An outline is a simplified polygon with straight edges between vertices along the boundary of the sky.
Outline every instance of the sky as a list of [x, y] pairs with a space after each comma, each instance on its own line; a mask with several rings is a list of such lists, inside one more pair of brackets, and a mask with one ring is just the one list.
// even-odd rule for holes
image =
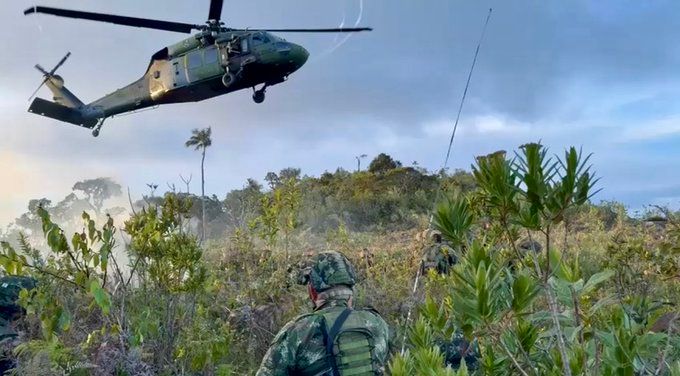
[[[513, 150], [525, 142], [540, 141], [556, 154], [573, 145], [591, 154], [602, 190], [594, 200], [618, 200], [634, 211], [651, 204], [680, 206], [680, 56], [677, 1], [579, 0], [570, 1], [352, 0], [226, 0], [222, 18], [229, 26], [259, 28], [369, 26], [375, 31], [349, 36], [326, 34], [290, 34], [281, 36], [306, 48], [311, 54], [308, 62], [285, 83], [268, 88], [266, 102], [255, 104], [246, 90], [195, 103], [162, 106], [154, 110], [108, 119], [98, 139], [87, 130], [28, 113], [27, 99], [42, 79], [33, 64], [51, 67], [69, 50], [73, 55], [59, 70], [67, 88], [88, 103], [142, 76], [152, 53], [186, 37], [182, 34], [40, 15], [23, 16], [24, 8], [41, 5], [201, 24], [207, 17], [209, 0], [120, 1], [82, 0], [33, 2], [20, 0], [0, 4], [0, 80], [0, 224], [7, 223], [26, 210], [28, 199], [46, 197], [56, 201], [64, 197], [76, 181], [103, 176], [112, 177], [137, 198], [148, 191], [146, 183], [184, 187], [179, 175], [192, 176], [191, 190], [200, 191], [200, 154], [183, 146], [193, 128], [213, 127], [213, 143], [206, 156], [206, 191], [223, 197], [229, 190], [242, 187], [249, 176], [261, 181], [267, 172], [298, 166], [304, 174], [315, 175], [338, 168], [355, 169], [357, 154], [372, 157], [384, 151], [408, 166], [414, 162], [433, 171], [443, 166], [450, 134], [475, 49], [489, 7], [493, 9], [456, 135], [449, 168], [469, 168], [476, 156], [499, 150]], [[44, 87], [38, 95], [50, 99], [50, 92]]]

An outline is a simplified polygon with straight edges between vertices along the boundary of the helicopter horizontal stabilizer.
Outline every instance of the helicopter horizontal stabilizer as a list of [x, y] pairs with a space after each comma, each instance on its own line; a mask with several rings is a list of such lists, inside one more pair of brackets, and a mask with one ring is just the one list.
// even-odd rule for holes
[[97, 125], [99, 119], [89, 118], [84, 118], [80, 112], [76, 109], [71, 108], [40, 98], [35, 98], [28, 109], [29, 112], [44, 116], [64, 122], [67, 122], [79, 126], [91, 129]]

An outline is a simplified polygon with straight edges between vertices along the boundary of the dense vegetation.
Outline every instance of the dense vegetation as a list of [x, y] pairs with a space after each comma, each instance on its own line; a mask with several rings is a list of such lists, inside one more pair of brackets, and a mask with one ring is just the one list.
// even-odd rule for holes
[[[642, 218], [629, 218], [623, 206], [613, 203], [592, 204], [589, 199], [598, 187], [585, 156], [572, 149], [563, 156], [551, 158], [540, 144], [522, 145], [513, 159], [501, 152], [478, 159], [471, 172], [431, 173], [416, 166], [406, 167], [383, 153], [373, 160], [366, 171], [349, 172], [342, 169], [310, 178], [292, 167], [266, 176], [266, 189], [253, 179], [221, 200], [214, 196], [205, 198], [175, 189], [159, 196], [153, 184], [149, 195], [132, 204], [129, 216], [121, 208], [104, 209], [104, 201], [122, 193], [117, 183], [101, 178], [77, 183], [71, 195], [54, 205], [45, 199], [31, 200], [28, 211], [4, 232], [0, 262], [4, 274], [29, 275], [39, 280], [37, 289], [22, 292], [20, 302], [28, 315], [17, 323], [19, 338], [4, 344], [5, 355], [16, 360], [16, 374], [64, 375], [252, 375], [271, 338], [284, 322], [309, 309], [304, 289], [295, 284], [297, 266], [310, 253], [328, 248], [342, 251], [355, 263], [362, 279], [357, 287], [358, 305], [370, 305], [380, 310], [394, 329], [394, 355], [390, 366], [393, 375], [516, 374], [624, 375], [661, 374], [680, 375], [680, 337], [672, 315], [680, 296], [680, 217], [660, 208]], [[427, 238], [419, 235], [427, 226], [436, 200], [433, 222], [456, 251], [460, 261], [449, 275], [426, 274], [416, 295], [410, 294]], [[466, 365], [455, 371], [446, 367], [441, 345], [455, 336], [466, 336], [481, 354], [477, 364]]]

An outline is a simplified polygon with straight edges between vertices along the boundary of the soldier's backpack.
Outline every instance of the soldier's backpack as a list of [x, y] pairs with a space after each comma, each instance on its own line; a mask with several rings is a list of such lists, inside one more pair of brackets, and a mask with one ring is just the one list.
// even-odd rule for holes
[[366, 376], [383, 375], [379, 367], [375, 350], [374, 334], [364, 326], [368, 315], [374, 315], [370, 311], [346, 309], [342, 310], [330, 310], [322, 315], [321, 329], [326, 347], [327, 357], [331, 370], [331, 376]]

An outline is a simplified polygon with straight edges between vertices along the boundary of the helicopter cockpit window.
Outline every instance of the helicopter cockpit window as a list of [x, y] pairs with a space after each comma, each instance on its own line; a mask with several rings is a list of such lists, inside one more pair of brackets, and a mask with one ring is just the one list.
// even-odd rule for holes
[[257, 34], [253, 34], [252, 38], [253, 46], [255, 46], [268, 43], [270, 42], [269, 38], [263, 33], [255, 33]]
[[191, 69], [200, 67], [202, 64], [202, 58], [201, 53], [200, 51], [197, 51], [190, 53], [187, 58], [188, 59], [187, 64], [188, 68]]
[[270, 33], [266, 33], [266, 37], [274, 41], [275, 42], [284, 42], [287, 41], [283, 38]]
[[212, 47], [205, 50], [204, 59], [204, 64], [213, 64], [217, 62], [218, 62], [218, 52], [216, 48]]
[[249, 53], [249, 48], [248, 39], [244, 38], [241, 41], [241, 51], [244, 55], [245, 54]]

